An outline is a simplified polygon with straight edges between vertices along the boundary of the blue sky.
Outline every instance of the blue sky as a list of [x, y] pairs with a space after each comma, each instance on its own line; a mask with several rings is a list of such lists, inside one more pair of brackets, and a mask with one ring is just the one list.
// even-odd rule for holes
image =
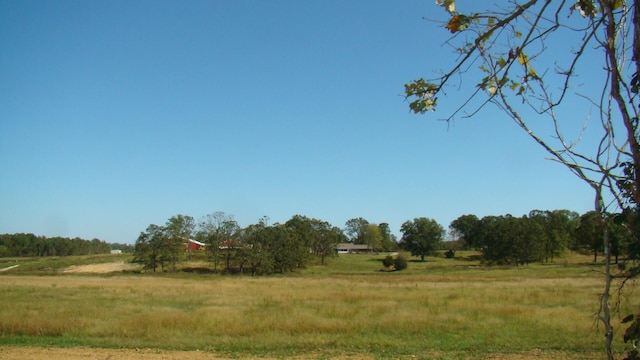
[[590, 190], [561, 166], [545, 159], [545, 153], [508, 119], [493, 110], [471, 119], [459, 119], [449, 126], [435, 117], [411, 115], [402, 96], [403, 84], [447, 65], [455, 58], [442, 43], [448, 32], [423, 18], [441, 11], [430, 1], [361, 0], [339, 1], [282, 0], [266, 1], [12, 1], [0, 1], [0, 233], [31, 232], [39, 235], [96, 238], [110, 242], [132, 243], [150, 223], [163, 224], [171, 215], [184, 214], [198, 218], [219, 210], [233, 215], [243, 227], [266, 215], [274, 222], [284, 222], [296, 214], [322, 219], [342, 228], [349, 218], [362, 217], [373, 223], [388, 222], [397, 235], [403, 221], [423, 216], [437, 220], [443, 227], [462, 214], [520, 216], [533, 209], [568, 209], [584, 213], [594, 204]]

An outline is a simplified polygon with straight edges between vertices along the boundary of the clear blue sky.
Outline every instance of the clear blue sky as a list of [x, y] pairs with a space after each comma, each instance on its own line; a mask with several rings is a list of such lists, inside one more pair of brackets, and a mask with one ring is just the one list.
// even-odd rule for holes
[[95, 238], [111, 242], [133, 243], [149, 223], [163, 224], [171, 215], [184, 214], [198, 218], [218, 210], [233, 214], [243, 228], [266, 215], [274, 222], [284, 222], [296, 214], [322, 219], [342, 228], [349, 218], [362, 217], [373, 223], [388, 222], [397, 235], [403, 221], [423, 216], [437, 220], [443, 227], [462, 214], [520, 216], [533, 209], [569, 209], [582, 213], [591, 209], [593, 197], [589, 189], [561, 166], [545, 159], [546, 154], [509, 120], [496, 112], [486, 112], [470, 120], [459, 119], [451, 126], [430, 117], [411, 115], [402, 96], [403, 84], [440, 68], [455, 58], [442, 44], [447, 32], [422, 18], [439, 11], [431, 0], [364, 0], [184, 1], [0, 1], [0, 233], [30, 232], [38, 235]]

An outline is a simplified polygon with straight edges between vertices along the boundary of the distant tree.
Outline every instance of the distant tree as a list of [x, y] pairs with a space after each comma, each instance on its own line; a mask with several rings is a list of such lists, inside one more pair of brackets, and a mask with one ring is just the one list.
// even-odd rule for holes
[[377, 225], [379, 226], [382, 237], [381, 242], [381, 251], [387, 252], [392, 251], [397, 249], [398, 243], [395, 235], [391, 233], [391, 230], [388, 223], [381, 223]]
[[152, 255], [152, 248], [150, 242], [150, 237], [149, 232], [141, 232], [136, 241], [134, 247], [134, 257], [132, 262], [142, 264], [144, 269], [152, 269], [155, 273], [157, 266], [156, 261], [156, 257]]
[[618, 264], [620, 256], [624, 254], [632, 255], [631, 245], [634, 243], [633, 236], [624, 225], [616, 221], [616, 217], [612, 215], [606, 218], [610, 239], [610, 246], [611, 254], [614, 258], [614, 263]]
[[413, 256], [420, 256], [422, 262], [426, 256], [432, 254], [439, 244], [443, 239], [445, 232], [441, 225], [434, 220], [423, 217], [416, 218], [412, 221], [407, 221], [401, 225], [401, 231], [403, 234], [399, 246], [405, 250], [410, 251]]
[[78, 255], [101, 254], [109, 253], [111, 249], [111, 245], [99, 239], [86, 240], [78, 237], [72, 239], [63, 237], [53, 237], [37, 236], [33, 234], [28, 234], [18, 233], [16, 234], [6, 234], [0, 235], [0, 246], [4, 246], [3, 252], [8, 256], [38, 256], [42, 257], [47, 256], [63, 256]]
[[380, 228], [377, 224], [368, 224], [364, 227], [360, 242], [367, 245], [376, 252], [382, 250], [382, 245], [383, 237], [382, 232]]
[[363, 218], [359, 217], [360, 218], [354, 218], [350, 219], [345, 223], [345, 227], [344, 232], [348, 237], [351, 243], [356, 244], [366, 244], [364, 239], [364, 235], [369, 224], [369, 222]]
[[312, 219], [302, 215], [293, 215], [285, 224], [286, 228], [291, 231], [297, 242], [307, 245], [309, 249], [312, 249], [314, 241], [314, 239], [318, 237], [317, 231], [318, 231], [320, 220]]
[[600, 214], [594, 211], [589, 211], [581, 216], [580, 219], [579, 224], [576, 230], [577, 243], [579, 247], [579, 250], [587, 251], [592, 253], [594, 257], [594, 263], [597, 262], [598, 253], [603, 251], [602, 232], [600, 225], [601, 218]]
[[318, 221], [314, 224], [316, 227], [316, 234], [313, 239], [312, 244], [312, 250], [316, 256], [319, 256], [321, 260], [321, 265], [325, 265], [325, 258], [335, 256], [335, 249], [338, 243], [347, 242], [347, 237], [339, 227], [333, 226], [329, 223], [324, 221]]
[[240, 238], [242, 229], [236, 221], [232, 219], [228, 219], [230, 220], [225, 220], [222, 224], [221, 232], [220, 234], [224, 240], [222, 244], [224, 260], [225, 264], [225, 272], [230, 274], [231, 270], [231, 264], [233, 256], [239, 248], [240, 242], [237, 238]]
[[486, 260], [498, 262], [507, 262], [509, 261], [512, 249], [511, 243], [509, 237], [509, 223], [513, 217], [510, 215], [505, 215], [503, 216], [484, 216], [480, 221], [478, 232], [480, 249], [482, 249], [483, 256]]
[[197, 237], [207, 244], [206, 248], [214, 265], [214, 269], [217, 269], [219, 262], [223, 261], [225, 265], [225, 271], [229, 272], [230, 268], [231, 255], [234, 250], [232, 245], [237, 245], [236, 237], [240, 231], [240, 227], [231, 214], [227, 214], [221, 211], [218, 211], [211, 214], [207, 214], [198, 225]]
[[119, 250], [123, 252], [124, 253], [133, 253], [134, 251], [134, 246], [130, 244], [122, 243], [111, 243], [110, 245], [110, 249], [115, 250]]
[[164, 260], [168, 262], [171, 266], [172, 271], [176, 271], [176, 266], [181, 260], [185, 250], [183, 245], [188, 243], [192, 236], [195, 226], [194, 218], [186, 215], [178, 214], [168, 219], [165, 225], [166, 239], [163, 255]]
[[5, 257], [10, 257], [11, 255], [10, 251], [8, 247], [4, 245], [0, 245], [0, 258]]
[[511, 245], [510, 256], [511, 262], [522, 265], [534, 262], [539, 261], [544, 257], [543, 248], [543, 243], [541, 240], [544, 236], [544, 228], [542, 224], [532, 220], [525, 216], [520, 218], [511, 218], [508, 226]]
[[243, 244], [246, 250], [250, 272], [252, 276], [270, 274], [274, 271], [274, 258], [270, 246], [276, 242], [277, 233], [272, 227], [268, 226], [266, 219], [261, 219], [260, 223], [251, 225], [244, 229]]
[[166, 242], [166, 235], [164, 227], [152, 224], [147, 227], [146, 231], [141, 232], [135, 244], [134, 251], [134, 258], [132, 262], [142, 264], [144, 269], [151, 270], [155, 273], [159, 266], [163, 266], [163, 253]]
[[392, 255], [387, 255], [382, 261], [383, 265], [385, 268], [389, 268], [394, 265], [394, 259]]
[[388, 223], [373, 224], [362, 218], [354, 218], [347, 221], [345, 225], [344, 232], [347, 236], [350, 243], [357, 244], [367, 245], [376, 251], [391, 251], [398, 247], [396, 237], [391, 232]]
[[575, 230], [579, 221], [579, 214], [568, 210], [543, 211], [537, 210], [532, 210], [529, 214], [529, 218], [542, 226], [543, 232], [538, 240], [542, 242], [545, 262], [553, 261], [554, 257], [561, 255], [563, 251], [575, 242]]
[[478, 230], [479, 241], [485, 259], [492, 262], [517, 265], [524, 264], [540, 260], [544, 257], [543, 252], [543, 244], [544, 228], [540, 223], [525, 216], [520, 218], [508, 214], [501, 216], [487, 216], [482, 218], [479, 223]]
[[272, 227], [272, 242], [270, 245], [274, 260], [274, 271], [278, 273], [284, 273], [294, 271], [305, 267], [311, 254], [311, 245], [306, 238], [300, 237], [295, 226], [288, 222], [282, 225], [276, 224]]
[[479, 220], [476, 215], [463, 215], [452, 221], [449, 227], [454, 238], [463, 240], [465, 249], [478, 248], [478, 238], [477, 234], [479, 222]]

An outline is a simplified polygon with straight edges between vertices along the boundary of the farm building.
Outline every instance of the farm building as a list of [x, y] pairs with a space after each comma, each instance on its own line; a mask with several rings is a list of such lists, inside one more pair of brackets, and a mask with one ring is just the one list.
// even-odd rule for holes
[[357, 244], [345, 243], [341, 243], [336, 246], [335, 250], [339, 254], [365, 254], [373, 252], [373, 248], [366, 244]]
[[242, 248], [241, 244], [237, 241], [233, 240], [226, 240], [222, 242], [222, 243], [219, 247], [220, 250], [233, 249], [238, 249]]
[[182, 244], [187, 252], [200, 251], [201, 251], [205, 250], [206, 246], [206, 244], [202, 242], [196, 240], [190, 239], [188, 239], [188, 242]]

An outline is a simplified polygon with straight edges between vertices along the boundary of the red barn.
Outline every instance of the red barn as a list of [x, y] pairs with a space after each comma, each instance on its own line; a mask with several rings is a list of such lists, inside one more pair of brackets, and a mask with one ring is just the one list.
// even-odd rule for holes
[[182, 244], [184, 246], [186, 251], [189, 252], [200, 251], [205, 250], [206, 244], [202, 242], [196, 240], [190, 239], [188, 239], [188, 242]]

